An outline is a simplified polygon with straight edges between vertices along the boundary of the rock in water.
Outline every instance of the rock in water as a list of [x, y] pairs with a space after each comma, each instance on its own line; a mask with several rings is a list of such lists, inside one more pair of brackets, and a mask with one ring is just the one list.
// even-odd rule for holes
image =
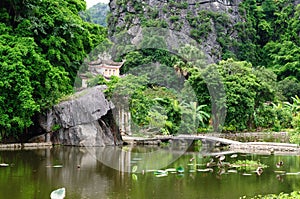
[[55, 190], [51, 192], [50, 197], [52, 199], [64, 199], [65, 197], [65, 192], [66, 194], [65, 188], [62, 188]]
[[[116, 145], [121, 144], [121, 138], [119, 130], [114, 119], [112, 111], [114, 108], [113, 104], [105, 98], [103, 91], [106, 87], [102, 86], [97, 86], [95, 87], [86, 89], [77, 93], [70, 99], [56, 105], [45, 115], [40, 119], [40, 126], [47, 132], [51, 134], [50, 138], [53, 144], [69, 145], [74, 146], [97, 146]], [[54, 128], [56, 132], [52, 132]]]

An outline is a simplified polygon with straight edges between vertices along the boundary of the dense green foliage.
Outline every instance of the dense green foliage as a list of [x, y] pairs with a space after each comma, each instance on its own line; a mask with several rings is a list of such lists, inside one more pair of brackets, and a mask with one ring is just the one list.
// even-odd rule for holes
[[294, 1], [290, 0], [274, 1], [246, 0], [240, 4], [240, 13], [244, 13], [246, 16], [246, 24], [237, 24], [239, 35], [239, 41], [237, 45], [239, 50], [237, 56], [240, 60], [246, 60], [250, 62], [255, 66], [264, 66], [273, 70], [277, 75], [278, 80], [282, 80], [279, 84], [279, 88], [286, 99], [291, 102], [291, 97], [299, 95], [300, 67], [300, 28], [299, 23], [300, 9], [300, 5], [296, 5]]
[[[242, 18], [233, 25], [230, 16], [232, 10], [228, 8], [228, 13], [201, 9], [199, 4], [190, 5], [186, 2], [171, 1], [160, 10], [139, 1], [128, 7], [125, 1], [117, 0], [116, 13], [125, 13], [123, 26], [115, 26], [119, 16], [108, 15], [108, 24], [111, 35], [132, 26], [138, 18], [142, 27], [158, 27], [181, 31], [185, 24], [190, 26], [189, 35], [201, 45], [215, 31], [219, 49], [212, 49], [211, 54], [219, 59], [218, 63], [206, 66], [203, 55], [196, 57], [198, 63], [188, 61], [196, 58], [191, 56], [192, 48], [182, 49], [181, 53], [188, 57], [180, 57], [162, 49], [148, 48], [129, 52], [118, 58], [127, 60], [120, 72], [135, 74], [136, 78], [120, 80], [116, 78], [109, 82], [99, 77], [93, 79], [89, 82], [90, 86], [104, 83], [108, 85], [108, 97], [117, 86], [122, 84], [138, 89], [134, 92], [124, 91], [131, 93], [130, 106], [134, 122], [140, 126], [152, 124], [160, 127], [160, 132], [175, 133], [180, 129], [182, 116], [203, 125], [208, 129], [228, 131], [237, 131], [267, 128], [278, 131], [284, 128], [294, 128], [298, 133], [299, 109], [295, 112], [292, 107], [300, 93], [300, 36], [299, 18], [300, 14], [300, 6], [295, 4], [293, 0], [270, 1], [252, 0], [244, 0], [239, 6], [239, 14]], [[87, 53], [106, 37], [105, 29], [89, 22], [104, 24], [104, 20], [99, 18], [108, 9], [106, 4], [98, 4], [85, 12], [85, 2], [81, 0], [11, 1], [5, 0], [0, 3], [0, 52], [1, 56], [0, 81], [1, 92], [0, 101], [0, 132], [2, 137], [8, 134], [20, 132], [32, 124], [32, 117], [35, 113], [51, 106], [61, 96], [70, 92], [78, 69]], [[185, 101], [184, 96], [178, 97], [172, 86], [179, 85], [176, 79], [171, 78], [177, 75], [186, 79], [196, 94], [197, 101]], [[158, 72], [144, 76], [134, 72], [138, 67], [156, 63], [175, 71], [175, 73]], [[158, 38], [149, 36], [142, 42], [153, 44]], [[142, 81], [144, 86], [137, 87], [137, 81]], [[192, 128], [185, 126], [186, 131], [190, 132]], [[294, 137], [292, 141], [297, 142], [298, 137]], [[197, 13], [191, 11], [191, 6]], [[182, 10], [187, 10], [183, 15]], [[159, 19], [164, 15], [164, 20]]]
[[78, 14], [78, 12], [85, 9], [85, 2], [82, 0], [61, 0], [57, 1], [49, 0], [43, 1], [35, 0], [15, 1], [3, 0], [0, 4], [0, 114], [0, 138], [10, 135], [17, 135], [32, 124], [32, 117], [35, 113], [52, 106], [57, 100], [61, 96], [72, 91], [73, 80], [83, 59], [89, 51], [105, 37], [105, 30], [98, 26], [83, 21]]
[[294, 129], [291, 133], [290, 131], [290, 141], [293, 143], [300, 144], [300, 98], [297, 96], [292, 98], [293, 100], [293, 104], [287, 103], [290, 108], [290, 109], [292, 113], [292, 122], [291, 122]]
[[[233, 13], [233, 8], [229, 7], [227, 12], [210, 10], [201, 8], [200, 4], [188, 4], [188, 2], [180, 2], [172, 0], [167, 4], [163, 4], [158, 7], [154, 6], [152, 7], [143, 2], [135, 2], [133, 6], [127, 6], [127, 1], [116, 0], [117, 7], [114, 13], [121, 14], [125, 14], [125, 17], [121, 16], [109, 14], [108, 19], [109, 27], [111, 34], [117, 33], [134, 25], [138, 18], [142, 27], [151, 27], [168, 28], [186, 33], [184, 26], [189, 25], [189, 35], [194, 39], [200, 43], [207, 40], [212, 35], [216, 34], [216, 42], [220, 45], [220, 49], [212, 49], [210, 53], [219, 59], [224, 59], [233, 58], [239, 60], [250, 62], [254, 67], [263, 66], [267, 68], [271, 68], [277, 75], [278, 80], [290, 79], [289, 84], [290, 84], [289, 91], [283, 91], [282, 94], [290, 102], [292, 97], [300, 91], [292, 88], [299, 88], [299, 68], [300, 42], [299, 37], [300, 28], [299, 23], [300, 9], [300, 5], [296, 5], [295, 0], [270, 1], [254, 0], [244, 0], [238, 6], [238, 11], [241, 18], [234, 23], [230, 18]], [[119, 17], [125, 21], [121, 26], [116, 26]]]
[[[170, 54], [161, 50], [151, 51], [142, 50], [128, 53], [125, 57], [128, 61], [123, 68], [124, 72], [129, 69], [126, 64], [132, 69], [155, 60], [164, 63], [168, 63], [169, 67], [173, 66], [176, 71], [187, 78], [189, 83], [193, 88], [197, 98], [197, 103], [201, 105], [205, 105], [204, 112], [211, 112], [212, 126], [214, 130], [218, 130], [224, 121], [224, 131], [239, 131], [248, 129], [271, 128], [278, 130], [291, 127], [292, 116], [289, 107], [282, 109], [278, 108], [274, 105], [269, 103], [273, 101], [277, 101], [278, 96], [276, 89], [276, 75], [269, 69], [263, 67], [255, 68], [248, 62], [235, 61], [231, 59], [226, 61], [222, 61], [218, 64], [210, 65], [202, 69], [196, 66], [191, 62], [184, 62], [178, 57]], [[188, 57], [192, 57], [191, 49], [185, 48], [183, 53]], [[213, 114], [218, 112], [222, 113], [227, 111], [227, 115]], [[226, 89], [222, 92], [222, 85]], [[164, 78], [169, 79], [166, 75]]]
[[[174, 68], [180, 74], [187, 78], [197, 95], [198, 104], [205, 105], [205, 112], [211, 112], [210, 123], [214, 130], [220, 130], [220, 124], [224, 123], [223, 131], [233, 131], [269, 129], [278, 131], [284, 128], [295, 128], [292, 124], [296, 117], [288, 103], [293, 103], [293, 97], [299, 95], [300, 89], [299, 84], [300, 54], [300, 28], [299, 24], [300, 6], [296, 4], [294, 0], [270, 1], [252, 0], [244, 0], [238, 6], [238, 13], [241, 18], [233, 22], [232, 17], [234, 8], [227, 8], [229, 12], [206, 10], [198, 4], [189, 4], [185, 2], [171, 1], [158, 7], [151, 7], [143, 2], [137, 2], [132, 6], [127, 6], [126, 1], [117, 0], [114, 15], [108, 14], [108, 20], [110, 33], [115, 34], [134, 25], [134, 21], [139, 20], [142, 27], [153, 27], [166, 28], [187, 33], [183, 26], [189, 25], [189, 35], [201, 44], [211, 37], [215, 37], [220, 48], [212, 49], [210, 53], [219, 59], [219, 63], [207, 66], [203, 64], [201, 69], [192, 62], [185, 61], [181, 58], [160, 50], [145, 49], [128, 53], [123, 57], [127, 60], [121, 72], [125, 73], [138, 66], [154, 62], [158, 62]], [[121, 27], [114, 26], [118, 23], [118, 18], [125, 19]], [[224, 87], [224, 91], [216, 92], [218, 88]], [[126, 16], [117, 15], [121, 13]]]
[[[260, 114], [257, 115], [257, 111], [263, 106], [265, 102], [274, 100], [274, 90], [271, 86], [273, 82], [269, 79], [268, 81], [257, 74], [263, 74], [263, 71], [271, 72], [264, 69], [258, 72], [254, 70], [251, 64], [247, 62], [241, 62], [230, 59], [226, 61], [222, 61], [218, 64], [209, 66], [204, 70], [200, 70], [196, 68], [191, 70], [191, 74], [188, 80], [197, 94], [199, 104], [210, 104], [211, 96], [222, 93], [212, 93], [207, 89], [217, 84], [219, 88], [221, 82], [225, 88], [225, 94], [216, 99], [218, 104], [220, 104], [219, 108], [227, 108], [227, 114], [225, 122], [225, 130], [234, 131], [255, 128], [264, 124], [255, 123], [255, 117], [261, 116], [266, 117]], [[258, 120], [261, 121], [262, 117]], [[219, 90], [215, 91], [219, 92]]]
[[246, 14], [246, 24], [241, 26], [244, 30], [239, 32], [240, 38], [247, 42], [240, 42], [240, 54], [239, 58], [245, 60], [249, 61], [255, 65], [264, 65], [275, 70], [278, 75], [279, 79], [284, 79], [285, 77], [292, 76], [296, 77], [299, 82], [299, 61], [300, 39], [299, 34], [300, 28], [299, 23], [300, 9], [300, 5], [295, 5], [293, 0], [273, 1], [245, 0], [240, 4], [240, 12]]
[[[258, 195], [252, 198], [255, 199], [295, 199], [300, 198], [300, 192], [298, 191], [293, 191], [295, 192], [287, 193], [281, 193], [277, 195], [275, 194], [262, 195]], [[246, 198], [248, 197], [244, 197], [242, 198]]]
[[194, 133], [198, 127], [194, 124], [199, 124], [203, 125], [205, 121], [209, 118], [209, 114], [202, 110], [205, 106], [202, 105], [198, 106], [197, 102], [187, 102], [181, 99], [180, 93], [175, 90], [154, 84], [147, 75], [135, 76], [130, 74], [123, 78], [111, 77], [110, 81], [105, 80], [102, 76], [98, 76], [90, 80], [89, 86], [93, 86], [97, 84], [103, 84], [107, 85], [107, 89], [105, 91], [106, 96], [109, 97], [116, 106], [121, 109], [125, 109], [131, 112], [132, 122], [133, 127], [138, 128], [139, 131], [167, 134], [174, 134], [179, 132], [184, 133]]

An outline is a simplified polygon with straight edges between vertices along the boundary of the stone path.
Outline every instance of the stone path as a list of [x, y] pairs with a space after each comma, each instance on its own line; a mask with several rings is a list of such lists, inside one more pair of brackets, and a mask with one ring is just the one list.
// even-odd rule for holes
[[250, 153], [269, 154], [300, 155], [300, 149], [299, 145], [295, 144], [286, 143], [270, 142], [240, 142], [228, 139], [213, 136], [199, 135], [179, 135], [177, 136], [161, 136], [153, 138], [132, 137], [128, 136], [123, 136], [123, 141], [126, 143], [133, 143], [139, 145], [155, 145], [172, 140], [174, 141], [179, 140], [200, 140], [204, 142], [220, 143], [224, 145], [228, 145], [231, 151], [243, 153]]

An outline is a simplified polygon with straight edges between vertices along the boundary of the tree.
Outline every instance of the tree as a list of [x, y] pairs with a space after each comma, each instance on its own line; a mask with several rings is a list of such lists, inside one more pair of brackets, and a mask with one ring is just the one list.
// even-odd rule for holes
[[298, 80], [297, 82], [297, 79], [292, 77], [288, 77], [278, 82], [278, 91], [282, 96], [281, 100], [283, 100], [287, 101], [291, 103], [293, 102], [293, 97], [297, 95], [298, 96], [300, 96], [300, 84]]
[[66, 72], [60, 70], [54, 67], [44, 58], [38, 53], [37, 47], [32, 38], [19, 38], [14, 36], [4, 35], [0, 35], [0, 61], [1, 65], [0, 70], [0, 88], [1, 92], [0, 99], [0, 105], [1, 109], [0, 118], [0, 128], [1, 138], [12, 133], [18, 134], [24, 129], [32, 124], [31, 118], [36, 112], [49, 107], [60, 97], [70, 91], [70, 82]]
[[0, 134], [1, 138], [13, 135], [17, 136], [21, 133], [33, 123], [32, 118], [36, 113], [44, 110], [56, 103], [61, 96], [71, 92], [74, 78], [81, 63], [88, 52], [96, 45], [104, 39], [105, 35], [105, 29], [85, 22], [79, 17], [78, 12], [85, 9], [85, 2], [82, 0], [60, 0], [56, 1], [50, 0], [16, 0], [12, 1], [4, 0], [0, 4], [0, 108]]
[[[228, 113], [219, 115], [217, 114], [212, 114], [213, 118], [212, 119], [215, 124], [222, 124], [222, 119], [225, 119], [225, 127], [233, 126], [238, 131], [254, 127], [253, 121], [255, 110], [268, 101], [273, 101], [275, 96], [274, 91], [266, 81], [269, 79], [263, 77], [262, 72], [260, 77], [254, 72], [252, 65], [248, 62], [235, 61], [231, 59], [224, 61], [222, 61], [218, 64], [213, 64], [202, 70], [192, 70], [188, 80], [191, 84], [197, 94], [198, 104], [206, 104], [208, 109], [204, 109], [205, 112], [220, 113], [224, 113], [226, 108]], [[220, 90], [224, 85], [225, 91]], [[219, 126], [214, 126], [215, 131], [218, 127]], [[213, 103], [210, 102], [214, 99]]]
[[78, 69], [86, 55], [95, 46], [105, 38], [106, 34], [105, 29], [97, 25], [84, 22], [80, 17], [78, 13], [81, 11], [85, 10], [85, 0], [60, 0], [56, 1], [50, 0], [43, 1], [35, 0], [30, 0], [20, 1], [22, 0], [11, 1], [5, 0], [1, 2], [2, 11], [9, 15], [9, 20], [6, 24], [7, 26], [11, 26], [13, 30], [13, 34], [24, 37], [32, 37], [37, 44], [39, 49], [47, 58], [53, 66], [64, 68], [68, 73], [72, 81], [75, 77]]
[[195, 130], [197, 130], [199, 126], [204, 126], [204, 121], [210, 118], [210, 115], [204, 111], [202, 109], [208, 105], [197, 105], [197, 102], [193, 102], [187, 103], [183, 102], [182, 104], [181, 102], [181, 108], [184, 120], [183, 126], [184, 124], [185, 126], [184, 128], [185, 132], [183, 133], [195, 133]]
[[244, 0], [239, 6], [240, 15], [244, 17], [245, 22], [236, 24], [235, 27], [239, 35], [237, 44], [238, 50], [236, 53], [239, 60], [245, 60], [251, 62], [255, 67], [264, 65], [265, 67], [276, 69], [279, 79], [282, 80], [290, 74], [294, 76], [298, 73], [296, 69], [300, 64], [296, 62], [299, 60], [299, 47], [300, 43], [299, 34], [300, 28], [299, 23], [300, 9], [299, 5], [294, 6], [294, 1], [286, 0], [276, 1], [268, 0], [264, 1], [254, 0]]
[[284, 42], [278, 41], [280, 42], [269, 42], [264, 48], [266, 55], [266, 59], [268, 63], [268, 66], [274, 70], [277, 74], [279, 80], [283, 80], [284, 78], [291, 77], [295, 77], [299, 82], [300, 80], [300, 46], [298, 46], [295, 42], [291, 41], [282, 41]]

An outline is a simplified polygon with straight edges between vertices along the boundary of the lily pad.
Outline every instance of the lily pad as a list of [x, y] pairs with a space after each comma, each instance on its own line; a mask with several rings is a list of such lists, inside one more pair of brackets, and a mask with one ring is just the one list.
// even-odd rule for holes
[[235, 170], [231, 169], [231, 170], [226, 171], [229, 173], [237, 173], [237, 170]]
[[178, 168], [176, 169], [178, 173], [183, 173], [184, 172], [184, 168], [182, 166], [178, 166], [180, 167], [176, 167]]
[[286, 173], [286, 175], [300, 175], [300, 172], [289, 172], [291, 173]]
[[62, 165], [54, 165], [51, 167], [56, 168], [62, 168], [64, 166]]
[[281, 174], [286, 173], [286, 171], [280, 170], [276, 171], [273, 172], [277, 173]]
[[233, 158], [237, 158], [238, 155], [237, 154], [233, 154], [229, 157]]
[[153, 172], [157, 171], [152, 169], [150, 170], [146, 170], [146, 172]]
[[205, 169], [197, 169], [198, 172], [213, 172], [213, 169], [212, 168], [209, 168]]
[[134, 158], [131, 160], [137, 161], [141, 161], [143, 159], [141, 158]]
[[135, 166], [132, 167], [132, 172], [135, 173], [136, 172], [138, 168], [136, 164]]
[[62, 188], [55, 190], [51, 192], [50, 197], [52, 199], [61, 199], [65, 198], [65, 192], [66, 192], [65, 188]]
[[165, 169], [165, 171], [170, 172], [176, 172], [176, 169], [174, 168], [167, 168], [169, 169]]
[[138, 179], [136, 174], [132, 174], [132, 179], [135, 181], [139, 180]]
[[167, 171], [163, 170], [156, 170], [155, 172], [154, 170], [154, 175], [166, 175], [169, 173]]
[[0, 167], [8, 167], [9, 165], [10, 164], [2, 163], [1, 162]]
[[154, 175], [157, 177], [164, 177], [168, 175], [166, 174], [162, 174], [158, 175]]

